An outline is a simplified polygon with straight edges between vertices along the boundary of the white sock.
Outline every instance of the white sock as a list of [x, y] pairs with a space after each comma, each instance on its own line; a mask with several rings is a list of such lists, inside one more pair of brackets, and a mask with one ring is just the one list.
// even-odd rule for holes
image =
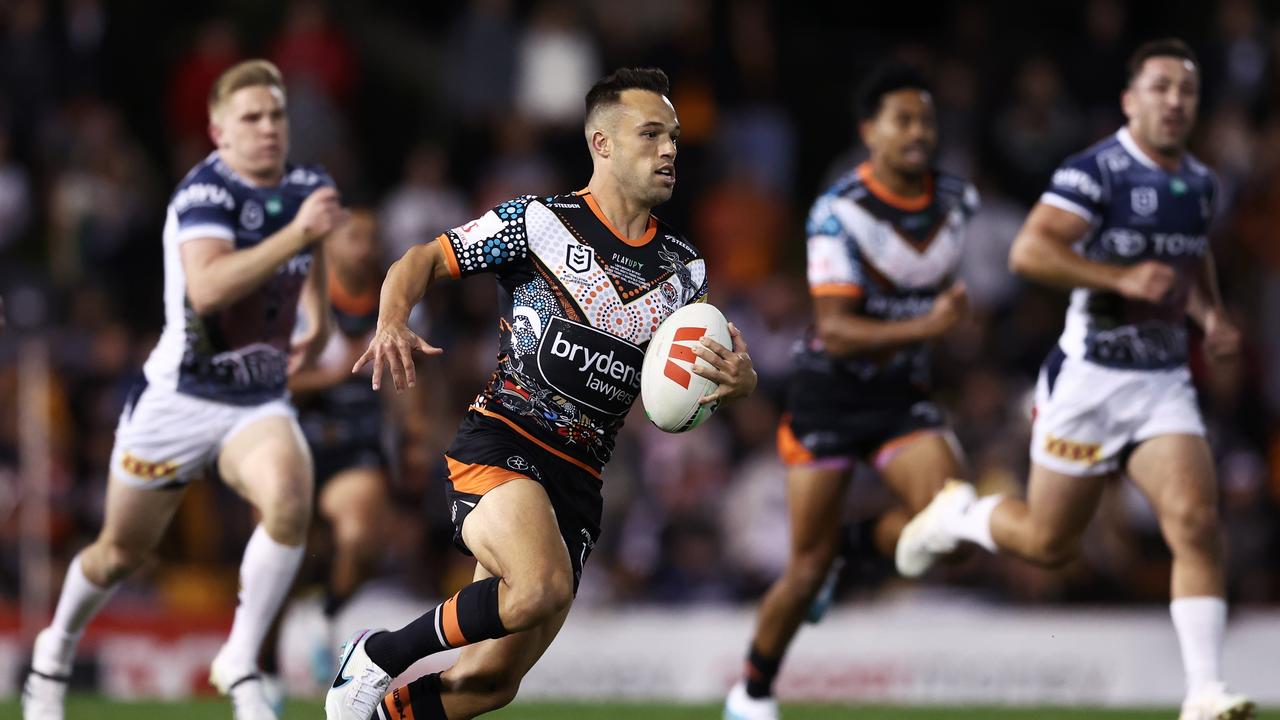
[[990, 552], [995, 553], [998, 548], [991, 534], [990, 523], [991, 517], [995, 509], [1005, 497], [999, 494], [994, 494], [979, 498], [974, 502], [952, 521], [951, 531], [959, 538], [977, 544]]
[[1227, 611], [1227, 606], [1224, 598], [1209, 596], [1175, 598], [1170, 605], [1171, 614], [1180, 645], [1187, 682], [1188, 695], [1192, 695], [1208, 684], [1220, 681], [1220, 664]]
[[87, 624], [112, 595], [118, 584], [103, 588], [93, 583], [85, 575], [81, 566], [81, 555], [78, 554], [69, 565], [60, 594], [53, 619], [42, 642], [38, 642], [34, 650], [33, 667], [40, 672], [53, 675], [65, 675], [69, 673], [74, 656], [75, 648]]
[[292, 583], [303, 557], [304, 545], [290, 546], [279, 543], [270, 537], [260, 524], [247, 544], [240, 568], [240, 583], [239, 600], [229, 638], [220, 655], [228, 657], [235, 667], [256, 667], [258, 653], [264, 638]]

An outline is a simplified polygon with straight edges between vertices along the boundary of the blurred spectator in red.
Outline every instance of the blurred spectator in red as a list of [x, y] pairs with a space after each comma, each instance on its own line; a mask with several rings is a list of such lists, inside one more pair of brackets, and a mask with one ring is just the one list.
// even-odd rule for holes
[[322, 93], [336, 106], [347, 110], [356, 90], [357, 69], [355, 53], [342, 30], [332, 20], [326, 5], [318, 0], [294, 0], [288, 7], [282, 29], [271, 43], [268, 55], [288, 81], [292, 93], [295, 86], [305, 86]]
[[[216, 18], [205, 23], [196, 30], [194, 39], [188, 46], [188, 50], [174, 62], [166, 91], [168, 120], [167, 125], [172, 136], [178, 143], [195, 144], [206, 151], [210, 149], [207, 137], [208, 113], [208, 95], [214, 81], [222, 71], [242, 58], [235, 26], [226, 19]], [[186, 167], [195, 162], [193, 157], [192, 162], [180, 165]]]

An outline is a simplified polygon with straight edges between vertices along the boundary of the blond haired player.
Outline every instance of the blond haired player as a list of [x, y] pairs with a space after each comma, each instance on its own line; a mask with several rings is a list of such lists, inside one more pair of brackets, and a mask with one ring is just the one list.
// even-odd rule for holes
[[[212, 663], [211, 682], [232, 699], [236, 720], [272, 720], [274, 716], [263, 694], [256, 667], [259, 645], [297, 570], [310, 517], [313, 480], [310, 456], [285, 391], [286, 377], [322, 348], [328, 327], [322, 255], [313, 249], [343, 218], [336, 190], [322, 169], [287, 163], [289, 133], [283, 80], [275, 66], [258, 59], [233, 66], [216, 81], [209, 98], [210, 134], [217, 148], [182, 179], [169, 203], [162, 242], [165, 261], [165, 328], [121, 414], [111, 460], [104, 523], [98, 538], [71, 561], [51, 625], [38, 634], [22, 700], [25, 720], [59, 720], [76, 645], [90, 619], [105, 604], [118, 584], [154, 551], [183, 498], [186, 484], [210, 469], [260, 512], [261, 520], [248, 543], [241, 563], [239, 602], [229, 638]], [[290, 345], [300, 297], [311, 328], [308, 335]]]

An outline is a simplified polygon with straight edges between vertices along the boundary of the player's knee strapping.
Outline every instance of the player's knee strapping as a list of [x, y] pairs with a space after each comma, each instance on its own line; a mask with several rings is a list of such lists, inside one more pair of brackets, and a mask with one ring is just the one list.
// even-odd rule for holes
[[439, 672], [421, 677], [406, 685], [389, 692], [383, 699], [377, 713], [378, 720], [447, 720], [441, 699], [441, 684]]
[[399, 675], [418, 659], [448, 649], [506, 636], [508, 632], [501, 622], [498, 595], [501, 582], [499, 578], [489, 578], [468, 585], [456, 594], [398, 631], [379, 633], [370, 637], [366, 645], [366, 651], [374, 662], [392, 677]]

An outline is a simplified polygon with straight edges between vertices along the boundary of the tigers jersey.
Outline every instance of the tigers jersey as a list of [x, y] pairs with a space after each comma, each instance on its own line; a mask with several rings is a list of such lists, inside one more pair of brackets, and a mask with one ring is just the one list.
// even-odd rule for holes
[[[977, 189], [960, 178], [941, 173], [930, 173], [927, 192], [918, 198], [899, 198], [875, 179], [867, 162], [838, 181], [815, 201], [808, 220], [807, 272], [811, 295], [844, 297], [856, 300], [858, 314], [880, 321], [899, 321], [927, 314], [937, 294], [953, 281], [962, 254], [964, 227], [978, 207]], [[823, 394], [862, 394], [869, 383], [881, 389], [908, 384], [927, 389], [929, 378], [927, 343], [918, 343], [871, 355], [836, 357], [829, 354], [812, 330], [797, 349], [797, 367], [829, 377]]]
[[511, 313], [500, 320], [498, 368], [473, 405], [473, 410], [501, 421], [597, 475], [609, 458], [616, 434], [639, 391], [644, 348], [659, 324], [675, 309], [706, 297], [706, 265], [696, 248], [651, 215], [647, 231], [638, 241], [625, 239], [609, 224], [588, 190], [545, 198], [527, 196], [507, 201], [475, 220], [438, 236], [453, 277], [492, 271], [510, 298]]
[[254, 246], [290, 223], [307, 196], [321, 186], [333, 183], [321, 168], [288, 165], [280, 183], [270, 187], [255, 186], [236, 173], [214, 152], [189, 172], [177, 188], [168, 206], [163, 235], [165, 271], [165, 327], [143, 370], [150, 385], [214, 401], [238, 405], [256, 405], [285, 395], [288, 344], [295, 322], [298, 297], [313, 260], [310, 246], [294, 255], [264, 283], [221, 310], [199, 315], [192, 307], [187, 294], [187, 284], [179, 247], [192, 238], [219, 238], [238, 250]]
[[1167, 264], [1177, 273], [1174, 287], [1164, 302], [1154, 304], [1127, 299], [1117, 293], [1083, 288], [1074, 289], [1059, 344], [1067, 357], [1085, 359], [1096, 364], [1123, 369], [1165, 369], [1184, 365], [1188, 359], [1184, 309], [1198, 269], [1208, 247], [1207, 231], [1214, 209], [1216, 180], [1208, 169], [1188, 153], [1176, 171], [1166, 171], [1138, 147], [1126, 128], [1062, 163], [1040, 201], [1075, 214], [1090, 222], [1090, 231], [1076, 244], [1076, 251], [1092, 261], [1128, 266], [1151, 259]]

